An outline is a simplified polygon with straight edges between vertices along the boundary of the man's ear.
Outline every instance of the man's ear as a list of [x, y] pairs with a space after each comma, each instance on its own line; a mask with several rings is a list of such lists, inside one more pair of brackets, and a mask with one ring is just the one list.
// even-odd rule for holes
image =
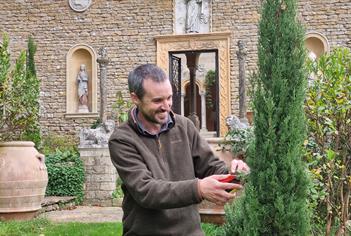
[[131, 98], [133, 103], [137, 106], [140, 104], [140, 100], [137, 95], [133, 92], [129, 94], [131, 95], [130, 96]]

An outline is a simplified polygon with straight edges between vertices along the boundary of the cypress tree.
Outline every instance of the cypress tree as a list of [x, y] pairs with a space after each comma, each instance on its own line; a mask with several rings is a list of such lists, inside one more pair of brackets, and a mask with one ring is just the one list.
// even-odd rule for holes
[[309, 235], [310, 228], [307, 201], [307, 193], [308, 179], [306, 169], [302, 160], [303, 154], [303, 143], [306, 134], [303, 104], [305, 95], [306, 77], [304, 65], [305, 58], [304, 39], [304, 31], [297, 19], [297, 0], [267, 0], [263, 2], [259, 28], [258, 63], [258, 71], [254, 78], [252, 103], [254, 113], [255, 139], [249, 150], [247, 161], [251, 168], [251, 172], [248, 177], [244, 192], [239, 200], [227, 209], [227, 223], [224, 227], [225, 235], [251, 236], [260, 235], [285, 235], [298, 236]]
[[31, 114], [27, 118], [27, 122], [28, 124], [24, 132], [24, 137], [22, 138], [33, 141], [36, 145], [37, 148], [40, 144], [41, 140], [41, 135], [39, 121], [39, 100], [40, 86], [40, 82], [37, 78], [35, 64], [35, 58], [34, 58], [37, 48], [37, 47], [31, 35], [28, 39], [27, 47], [26, 64], [26, 81], [24, 85], [26, 93], [24, 101], [26, 104], [28, 114]]

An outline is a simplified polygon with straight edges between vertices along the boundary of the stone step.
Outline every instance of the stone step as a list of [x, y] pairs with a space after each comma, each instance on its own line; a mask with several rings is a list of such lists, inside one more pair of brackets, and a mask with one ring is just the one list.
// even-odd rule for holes
[[39, 211], [39, 213], [41, 213], [58, 210], [63, 210], [72, 209], [76, 208], [75, 201], [76, 197], [72, 196], [49, 196], [45, 197], [41, 204], [42, 208]]
[[205, 138], [215, 138], [217, 136], [217, 132], [215, 131], [201, 131], [200, 129], [200, 135]]

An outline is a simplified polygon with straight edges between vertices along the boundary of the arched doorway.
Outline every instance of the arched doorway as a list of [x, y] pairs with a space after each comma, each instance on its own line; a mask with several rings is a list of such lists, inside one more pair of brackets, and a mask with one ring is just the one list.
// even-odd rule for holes
[[185, 116], [191, 119], [200, 130], [202, 134], [208, 137], [214, 137], [219, 135], [219, 113], [218, 72], [218, 50], [197, 50], [195, 51], [185, 51], [171, 52], [169, 53], [170, 61], [170, 74], [169, 74], [173, 90], [173, 110], [177, 113]]
[[230, 40], [231, 32], [216, 32], [218, 33], [198, 34], [176, 35], [164, 35], [155, 37], [157, 48], [157, 64], [168, 73], [170, 73], [171, 66], [171, 59], [170, 55], [174, 52], [208, 51], [209, 50], [217, 51], [218, 55], [216, 75], [217, 81], [217, 94], [216, 101], [218, 105], [216, 112], [216, 116], [218, 117], [216, 126], [218, 127], [217, 136], [224, 136], [228, 129], [225, 122], [226, 118], [231, 114], [231, 101], [230, 96], [231, 92], [230, 75]]

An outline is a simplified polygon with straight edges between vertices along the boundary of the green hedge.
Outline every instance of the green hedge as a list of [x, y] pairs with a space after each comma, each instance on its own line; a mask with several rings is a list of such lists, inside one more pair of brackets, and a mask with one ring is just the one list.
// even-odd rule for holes
[[48, 172], [48, 179], [49, 177], [48, 185], [46, 191], [46, 196], [76, 196], [76, 203], [81, 203], [83, 199], [84, 193], [84, 180], [85, 176], [83, 163], [79, 156], [78, 152], [70, 150], [66, 151], [61, 151], [57, 149], [55, 153], [49, 154], [46, 157], [46, 164]]

